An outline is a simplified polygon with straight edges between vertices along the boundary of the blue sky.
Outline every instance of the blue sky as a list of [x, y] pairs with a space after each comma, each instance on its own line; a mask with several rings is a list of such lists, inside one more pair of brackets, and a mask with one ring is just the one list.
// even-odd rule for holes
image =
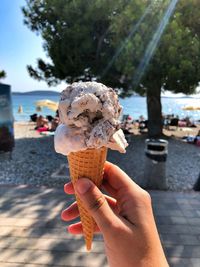
[[[12, 88], [12, 91], [18, 91], [45, 90], [49, 90], [49, 88], [45, 82], [39, 82], [31, 78], [28, 73], [26, 67], [29, 64], [36, 66], [36, 59], [41, 57], [41, 58], [45, 59], [46, 57], [42, 47], [42, 39], [33, 32], [25, 25], [23, 23], [23, 15], [21, 9], [21, 7], [25, 5], [25, 0], [1, 0], [0, 7], [0, 69], [6, 71], [7, 75], [6, 79], [1, 80], [4, 83], [10, 84]], [[50, 90], [59, 90], [59, 87], [55, 88], [51, 87]]]

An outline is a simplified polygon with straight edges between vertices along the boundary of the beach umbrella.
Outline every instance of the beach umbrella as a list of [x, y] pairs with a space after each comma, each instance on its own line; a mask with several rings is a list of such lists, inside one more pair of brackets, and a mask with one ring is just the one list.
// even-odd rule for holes
[[198, 105], [193, 105], [185, 106], [181, 109], [185, 110], [190, 111], [195, 111], [200, 110], [200, 103], [199, 105], [197, 104]]
[[42, 100], [40, 100], [35, 103], [36, 107], [38, 108], [38, 107], [42, 108], [45, 107], [53, 111], [57, 111], [58, 107], [58, 102], [56, 102], [46, 99]]

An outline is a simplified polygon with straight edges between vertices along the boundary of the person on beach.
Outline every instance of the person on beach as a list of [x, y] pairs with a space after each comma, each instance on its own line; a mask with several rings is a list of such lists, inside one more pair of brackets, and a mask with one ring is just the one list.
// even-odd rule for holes
[[132, 118], [128, 115], [123, 121], [121, 127], [125, 135], [133, 134], [129, 131], [132, 129]]
[[[87, 209], [96, 221], [97, 225], [96, 232], [101, 232], [104, 238], [106, 254], [108, 261], [110, 267], [131, 267], [135, 266], [140, 267], [169, 267], [161, 244], [153, 215], [150, 195], [131, 180], [132, 179], [118, 167], [106, 161], [104, 172], [104, 178], [102, 188], [108, 192], [111, 196], [105, 196], [88, 178], [80, 178], [76, 183], [74, 188], [71, 182], [64, 186], [65, 193], [73, 195], [75, 190]], [[62, 212], [61, 217], [64, 221], [71, 221], [79, 216], [78, 208], [76, 202]], [[73, 234], [82, 234], [82, 229], [81, 222], [69, 225], [68, 231]]]
[[49, 129], [48, 120], [49, 119], [44, 118], [41, 114], [38, 118], [37, 116], [36, 125], [35, 129], [44, 128], [46, 128], [48, 130]]
[[56, 117], [52, 119], [51, 124], [51, 129], [49, 130], [54, 131], [55, 131], [59, 124], [59, 119], [60, 118]]

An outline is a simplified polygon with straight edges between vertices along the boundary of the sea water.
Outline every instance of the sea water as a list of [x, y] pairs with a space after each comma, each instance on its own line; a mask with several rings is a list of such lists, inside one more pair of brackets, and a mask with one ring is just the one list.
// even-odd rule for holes
[[[42, 108], [41, 112], [36, 112], [36, 104], [35, 106], [36, 101], [41, 100], [48, 99], [57, 102], [59, 101], [59, 95], [55, 96], [50, 96], [46, 97], [43, 95], [12, 95], [13, 110], [14, 116], [15, 121], [30, 121], [30, 115], [35, 113], [40, 114], [46, 116], [48, 115], [55, 116], [55, 112], [47, 108]], [[196, 99], [188, 97], [179, 98], [173, 97], [162, 97], [161, 100], [162, 106], [162, 110], [163, 114], [171, 114], [178, 115], [180, 119], [188, 116], [194, 121], [200, 120], [200, 111], [183, 111], [183, 107], [187, 105], [194, 105], [200, 102], [200, 99]], [[134, 96], [124, 99], [120, 99], [120, 102], [123, 107], [123, 114], [129, 114], [134, 120], [138, 119], [141, 115], [147, 118], [147, 112], [146, 97]], [[19, 106], [22, 106], [22, 113], [18, 113]]]
[[[39, 113], [36, 109], [36, 102], [39, 100], [44, 100], [46, 99], [57, 102], [59, 101], [59, 95], [55, 96], [50, 96], [46, 97], [43, 95], [24, 95], [18, 94], [16, 95], [12, 95], [12, 99], [13, 111], [15, 121], [30, 121], [30, 115], [36, 113], [39, 115], [47, 116], [48, 115], [55, 116], [55, 111], [53, 111], [47, 108], [43, 107]], [[20, 105], [22, 107], [22, 111], [20, 114], [18, 111]]]

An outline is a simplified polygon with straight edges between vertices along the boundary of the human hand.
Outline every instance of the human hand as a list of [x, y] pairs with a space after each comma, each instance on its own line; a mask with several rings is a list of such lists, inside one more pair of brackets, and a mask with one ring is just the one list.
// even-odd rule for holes
[[[102, 187], [111, 195], [111, 197], [104, 195], [91, 181], [86, 178], [82, 178], [77, 181], [75, 185], [76, 192], [89, 212], [93, 217], [97, 224], [96, 232], [100, 231], [103, 235], [107, 257], [110, 267], [117, 267], [121, 266], [126, 267], [166, 267], [168, 266], [161, 244], [155, 223], [152, 208], [150, 195], [136, 184], [119, 168], [116, 165], [106, 162], [104, 170], [104, 178]], [[69, 221], [79, 216], [78, 208], [76, 202], [62, 212], [62, 220]], [[68, 231], [73, 234], [82, 234], [82, 228], [81, 222], [68, 226]], [[74, 194], [74, 189], [72, 183], [65, 184], [64, 190], [68, 194]]]

